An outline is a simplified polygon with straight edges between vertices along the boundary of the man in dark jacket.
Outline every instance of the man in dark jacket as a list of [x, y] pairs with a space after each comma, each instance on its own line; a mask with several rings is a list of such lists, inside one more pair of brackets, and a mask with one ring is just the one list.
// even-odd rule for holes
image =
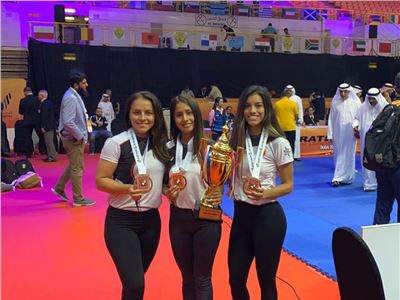
[[46, 146], [47, 152], [47, 158], [43, 160], [46, 162], [52, 162], [56, 161], [57, 157], [57, 152], [55, 148], [54, 141], [54, 136], [56, 125], [53, 103], [48, 99], [48, 92], [44, 89], [39, 91], [38, 97], [40, 102], [40, 127], [43, 134]]
[[[32, 137], [32, 133], [34, 129], [39, 137], [39, 139], [43, 139], [40, 129], [39, 124], [40, 126], [40, 118], [39, 116], [40, 102], [37, 97], [33, 95], [31, 87], [24, 87], [24, 93], [25, 97], [20, 101], [19, 108], [19, 114], [23, 116], [23, 124], [25, 133], [25, 137], [27, 141], [26, 146], [27, 147], [26, 152], [28, 158], [32, 157], [34, 151], [34, 147]], [[40, 152], [45, 152], [44, 147], [39, 143]]]

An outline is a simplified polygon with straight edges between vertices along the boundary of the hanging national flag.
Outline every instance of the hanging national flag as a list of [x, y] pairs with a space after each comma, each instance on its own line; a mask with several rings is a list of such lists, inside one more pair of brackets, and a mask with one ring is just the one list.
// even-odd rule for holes
[[391, 48], [392, 46], [390, 42], [379, 42], [378, 50], [380, 53], [384, 53], [389, 54], [392, 52], [392, 48]]
[[282, 18], [289, 19], [296, 19], [298, 18], [296, 9], [292, 8], [283, 8], [282, 11]]
[[114, 27], [113, 34], [113, 38], [116, 40], [120, 41], [125, 40], [125, 32], [124, 28], [120, 27], [116, 27], [115, 29]]
[[202, 34], [201, 37], [201, 46], [212, 47], [216, 47], [218, 44], [218, 38], [216, 34]]
[[372, 23], [381, 23], [383, 20], [383, 16], [379, 15], [370, 15], [369, 17], [369, 21], [370, 25]]
[[188, 33], [186, 32], [174, 32], [172, 38], [173, 44], [173, 48], [178, 48], [176, 49], [182, 48], [187, 49], [188, 47]]
[[347, 20], [352, 19], [352, 15], [351, 12], [347, 11], [337, 11], [337, 19], [340, 20]]
[[328, 10], [324, 9], [322, 9], [319, 14], [322, 19], [328, 19], [328, 14], [329, 16]]
[[247, 6], [239, 6], [238, 9], [238, 15], [241, 16], [248, 16], [249, 14], [249, 7]]
[[318, 18], [318, 10], [312, 9], [304, 9], [303, 14], [303, 19], [306, 20], [317, 20]]
[[255, 39], [255, 48], [258, 49], [265, 49], [266, 47], [270, 47], [270, 39], [265, 37], [260, 37]]
[[319, 43], [320, 43], [319, 39], [305, 39], [304, 42], [305, 40], [304, 46], [304, 50], [309, 51], [319, 51]]
[[229, 46], [233, 48], [243, 48], [244, 46], [244, 37], [242, 36], [235, 36], [233, 39], [229, 40]]
[[293, 51], [293, 45], [294, 47], [293, 38], [290, 36], [283, 36], [282, 39], [282, 48], [284, 52], [285, 53], [289, 53]]
[[389, 18], [389, 23], [396, 24], [400, 24], [400, 15], [390, 15]]
[[259, 9], [258, 17], [259, 15], [259, 17], [268, 18], [272, 18], [272, 8], [271, 6], [265, 7], [260, 6]]
[[342, 43], [341, 39], [337, 38], [333, 38], [332, 40], [331, 38], [330, 53], [331, 54], [338, 55], [342, 55]]
[[142, 45], [146, 45], [157, 46], [159, 45], [159, 33], [157, 32], [142, 32]]
[[353, 51], [358, 52], [365, 52], [366, 50], [366, 41], [364, 40], [357, 40], [353, 41]]
[[93, 29], [91, 28], [81, 28], [80, 31], [80, 40], [83, 41], [91, 41], [95, 38], [93, 38], [94, 34], [93, 33]]
[[34, 38], [39, 39], [54, 39], [54, 27], [52, 26], [34, 26], [33, 28]]
[[222, 3], [211, 3], [209, 4], [210, 12], [211, 14], [220, 15], [225, 15], [225, 13], [226, 5]]
[[184, 1], [184, 12], [198, 13], [199, 11], [199, 5], [200, 7], [199, 1]]

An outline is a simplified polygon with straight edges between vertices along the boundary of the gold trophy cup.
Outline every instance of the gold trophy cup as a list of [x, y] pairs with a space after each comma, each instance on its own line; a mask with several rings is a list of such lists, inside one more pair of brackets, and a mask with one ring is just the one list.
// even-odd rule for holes
[[216, 221], [220, 221], [222, 212], [219, 207], [219, 203], [214, 203], [213, 198], [222, 198], [222, 187], [225, 183], [230, 175], [231, 169], [233, 166], [232, 153], [232, 149], [229, 145], [227, 134], [229, 132], [229, 128], [225, 125], [223, 128], [223, 132], [221, 136], [215, 144], [211, 146], [207, 145], [207, 140], [202, 138], [200, 149], [200, 161], [202, 168], [202, 179], [208, 184], [208, 188], [200, 202], [199, 215], [199, 219]]

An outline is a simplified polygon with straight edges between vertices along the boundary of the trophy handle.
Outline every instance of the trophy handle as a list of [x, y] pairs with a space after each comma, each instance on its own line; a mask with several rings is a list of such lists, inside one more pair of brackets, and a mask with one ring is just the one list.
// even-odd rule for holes
[[241, 174], [241, 172], [238, 172], [241, 170], [242, 160], [243, 162], [244, 148], [240, 146], [238, 146], [236, 152], [236, 174]]
[[200, 141], [200, 143], [198, 153], [198, 159], [201, 167], [202, 167], [204, 162], [207, 149], [208, 144], [208, 140], [206, 138], [202, 138]]

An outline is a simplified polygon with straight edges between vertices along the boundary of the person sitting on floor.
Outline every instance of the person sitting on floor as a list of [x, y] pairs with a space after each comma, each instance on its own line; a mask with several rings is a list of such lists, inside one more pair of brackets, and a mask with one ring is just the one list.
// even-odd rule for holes
[[107, 138], [112, 137], [112, 133], [111, 132], [107, 130], [108, 123], [106, 117], [102, 117], [102, 109], [99, 107], [97, 107], [95, 114], [90, 118], [93, 130], [90, 134], [90, 152], [92, 155], [95, 153], [96, 145], [96, 139], [103, 138]]

